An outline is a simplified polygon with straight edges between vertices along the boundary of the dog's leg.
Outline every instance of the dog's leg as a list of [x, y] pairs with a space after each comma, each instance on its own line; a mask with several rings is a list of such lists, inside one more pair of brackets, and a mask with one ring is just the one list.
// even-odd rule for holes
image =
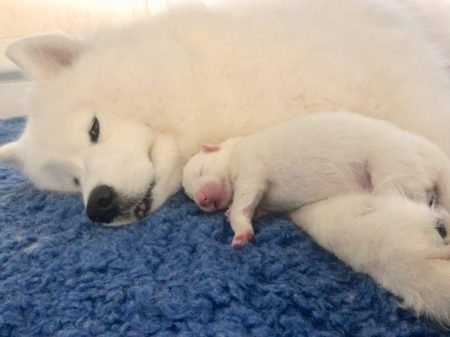
[[308, 205], [290, 214], [292, 220], [303, 229], [320, 245], [330, 251], [357, 271], [367, 273], [383, 286], [404, 300], [405, 306], [412, 309], [419, 315], [424, 314], [444, 324], [450, 323], [450, 267], [448, 241], [438, 230], [438, 226], [444, 223], [447, 229], [449, 222], [448, 215], [429, 208], [426, 205], [393, 195], [373, 195], [360, 193], [339, 196]]

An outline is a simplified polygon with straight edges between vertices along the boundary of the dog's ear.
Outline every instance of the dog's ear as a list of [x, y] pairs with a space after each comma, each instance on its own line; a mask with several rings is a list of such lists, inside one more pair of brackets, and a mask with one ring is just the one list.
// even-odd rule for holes
[[81, 41], [62, 35], [41, 35], [37, 36], [21, 39], [9, 45], [6, 51], [6, 55], [28, 75], [36, 80], [46, 80], [50, 79], [64, 69], [73, 65], [73, 64], [86, 47]]
[[21, 169], [23, 165], [22, 164], [22, 160], [20, 159], [19, 150], [18, 152], [19, 146], [19, 141], [14, 141], [0, 146], [0, 162], [6, 163], [8, 165]]

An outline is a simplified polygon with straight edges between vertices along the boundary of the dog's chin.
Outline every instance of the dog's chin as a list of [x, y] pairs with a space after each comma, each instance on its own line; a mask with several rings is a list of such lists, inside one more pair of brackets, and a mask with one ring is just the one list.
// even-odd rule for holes
[[[127, 206], [126, 209], [120, 211], [113, 221], [108, 223], [103, 224], [108, 227], [117, 227], [127, 225], [141, 220], [148, 216], [151, 212], [152, 200], [152, 196], [153, 184], [151, 184], [144, 196], [136, 202], [131, 202], [132, 206]], [[131, 204], [128, 200], [127, 205]]]
[[118, 216], [113, 222], [107, 223], [103, 223], [103, 226], [106, 227], [110, 227], [112, 228], [117, 227], [121, 227], [126, 226], [138, 221], [134, 216], [130, 216], [120, 215], [122, 216]]
[[137, 204], [133, 209], [132, 212], [138, 221], [146, 217], [150, 212], [152, 204], [152, 195], [151, 195], [153, 187], [153, 183], [147, 191], [145, 195]]

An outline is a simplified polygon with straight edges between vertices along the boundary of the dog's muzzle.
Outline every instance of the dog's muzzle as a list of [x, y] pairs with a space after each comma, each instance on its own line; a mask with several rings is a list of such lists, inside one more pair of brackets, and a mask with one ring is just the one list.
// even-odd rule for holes
[[106, 224], [110, 224], [114, 223], [119, 224], [126, 224], [136, 220], [140, 220], [147, 216], [150, 212], [152, 201], [151, 195], [154, 184], [152, 183], [143, 197], [139, 198], [130, 198], [120, 197], [114, 188], [106, 185], [101, 185], [94, 188], [91, 192], [89, 196], [86, 208], [87, 215], [92, 221]]
[[103, 223], [109, 223], [113, 221], [119, 214], [119, 199], [117, 194], [113, 188], [109, 186], [105, 185], [101, 185], [96, 187], [91, 191], [86, 208], [87, 216], [93, 221]]

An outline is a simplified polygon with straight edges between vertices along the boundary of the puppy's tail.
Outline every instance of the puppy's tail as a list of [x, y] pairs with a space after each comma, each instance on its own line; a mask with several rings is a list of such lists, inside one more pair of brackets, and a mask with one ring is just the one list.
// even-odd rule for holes
[[303, 229], [320, 245], [330, 251], [357, 271], [367, 273], [381, 285], [403, 299], [403, 304], [414, 311], [419, 316], [427, 316], [444, 325], [450, 324], [450, 248], [448, 244], [447, 234], [449, 219], [448, 213], [439, 209], [432, 210], [426, 206], [395, 195], [379, 195], [356, 193], [331, 198], [308, 205], [290, 214], [292, 220]]

